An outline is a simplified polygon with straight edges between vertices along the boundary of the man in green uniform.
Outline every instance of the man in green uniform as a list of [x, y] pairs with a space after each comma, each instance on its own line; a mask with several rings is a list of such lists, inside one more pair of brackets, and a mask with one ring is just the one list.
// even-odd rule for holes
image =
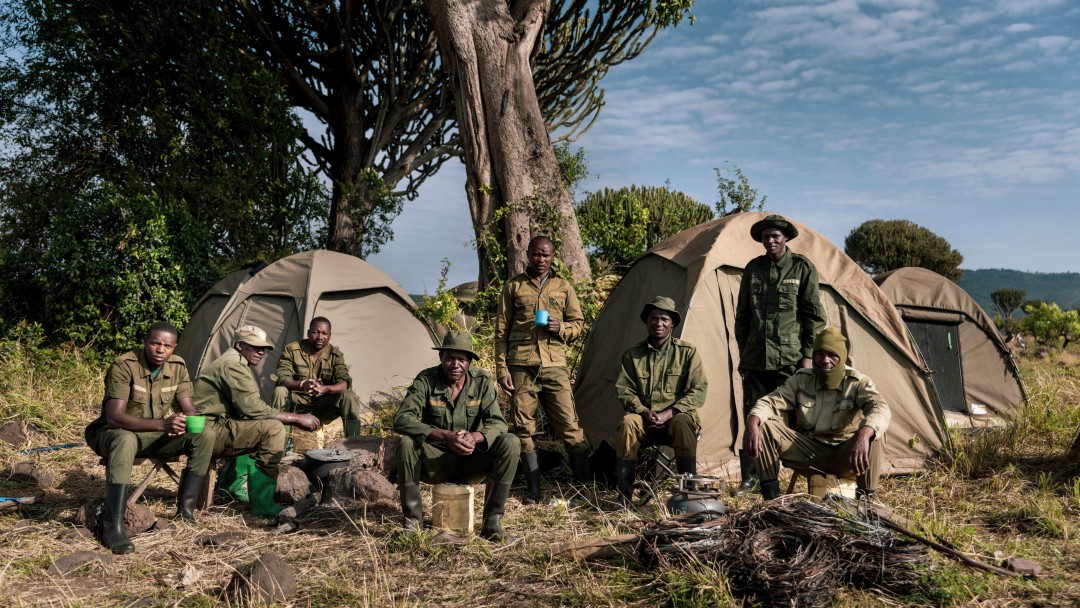
[[[511, 397], [510, 412], [513, 433], [520, 439], [528, 493], [523, 504], [537, 504], [540, 500], [540, 472], [535, 443], [537, 406], [542, 406], [547, 420], [567, 450], [574, 481], [583, 484], [590, 482], [589, 445], [579, 424], [566, 363], [567, 344], [583, 331], [584, 319], [573, 285], [550, 271], [555, 254], [555, 244], [545, 236], [537, 236], [528, 245], [528, 264], [526, 271], [514, 277], [503, 288], [498, 305], [495, 327], [496, 374], [499, 384]], [[537, 310], [545, 318], [537, 319]]]
[[422, 530], [423, 509], [418, 482], [436, 483], [449, 482], [473, 484], [486, 477], [488, 481], [483, 514], [482, 536], [496, 541], [511, 540], [500, 524], [521, 451], [519, 438], [510, 433], [497, 402], [496, 391], [490, 373], [481, 369], [470, 369], [472, 361], [478, 358], [473, 349], [471, 335], [464, 331], [450, 331], [436, 350], [440, 350], [440, 365], [423, 370], [414, 380], [394, 417], [394, 431], [401, 435], [398, 451], [399, 489], [405, 529], [411, 531]]
[[278, 410], [314, 414], [323, 424], [341, 416], [345, 437], [352, 437], [359, 434], [360, 401], [351, 389], [352, 381], [343, 353], [336, 347], [330, 344], [331, 324], [326, 317], [315, 317], [309, 325], [307, 338], [293, 342], [285, 346], [273, 378], [276, 383], [272, 405]]
[[[798, 237], [798, 229], [780, 215], [771, 215], [752, 225], [750, 232], [753, 239], [762, 243], [766, 253], [750, 261], [744, 269], [736, 308], [735, 335], [740, 351], [739, 371], [742, 377], [745, 413], [759, 398], [773, 391], [799, 368], [810, 368], [813, 337], [826, 323], [825, 313], [820, 301], [818, 275], [815, 267], [807, 258], [789, 250], [787, 242]], [[740, 493], [751, 491], [756, 484], [753, 468], [753, 459], [740, 452], [741, 478]]]
[[[757, 402], [749, 413], [742, 449], [756, 460], [761, 477], [761, 493], [768, 501], [779, 496], [778, 476], [781, 463], [795, 470], [842, 477], [855, 473], [858, 496], [873, 500], [880, 476], [885, 433], [891, 419], [890, 409], [870, 378], [847, 365], [848, 342], [839, 330], [830, 327], [819, 333], [812, 346], [813, 368], [799, 370], [780, 387]], [[795, 412], [795, 426], [789, 426], [782, 413]]]
[[638, 450], [643, 440], [656, 444], [672, 446], [675, 452], [677, 472], [696, 475], [697, 435], [700, 429], [699, 408], [704, 404], [707, 388], [707, 381], [701, 359], [693, 345], [671, 336], [672, 330], [681, 323], [681, 316], [671, 298], [659, 296], [645, 306], [640, 316], [648, 330], [648, 338], [624, 352], [616, 388], [618, 398], [627, 413], [618, 425], [616, 434], [617, 474], [617, 487], [625, 503], [631, 503]]
[[246, 325], [238, 328], [234, 341], [234, 347], [204, 368], [194, 386], [195, 409], [208, 417], [207, 430], [212, 429], [215, 437], [214, 457], [232, 457], [253, 454], [253, 460], [237, 458], [231, 466], [246, 468], [243, 472], [227, 471], [223, 477], [247, 474], [247, 486], [253, 514], [260, 517], [275, 517], [282, 508], [274, 502], [279, 464], [284, 455], [286, 436], [284, 425], [296, 426], [312, 432], [320, 427], [320, 420], [313, 415], [281, 412], [262, 401], [250, 368], [258, 365], [272, 346], [266, 339], [266, 332], [255, 326]]
[[187, 459], [178, 496], [178, 515], [186, 520], [194, 522], [194, 508], [212, 457], [214, 436], [208, 429], [202, 433], [186, 433], [186, 415], [195, 415], [190, 378], [183, 359], [172, 354], [177, 342], [178, 330], [168, 322], [158, 322], [149, 327], [142, 349], [133, 350], [116, 358], [110, 366], [105, 378], [105, 391], [100, 416], [87, 427], [84, 434], [88, 446], [107, 461], [107, 481], [105, 509], [102, 525], [102, 543], [115, 553], [131, 553], [135, 549], [124, 531], [124, 516], [134, 460], [140, 457], [169, 458], [186, 454]]

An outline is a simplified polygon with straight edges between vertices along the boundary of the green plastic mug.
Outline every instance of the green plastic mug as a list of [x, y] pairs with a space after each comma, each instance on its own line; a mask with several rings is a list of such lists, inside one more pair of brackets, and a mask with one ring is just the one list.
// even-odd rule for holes
[[206, 420], [205, 416], [197, 415], [195, 416], [186, 416], [186, 420], [187, 432], [190, 433], [197, 434], [203, 432]]

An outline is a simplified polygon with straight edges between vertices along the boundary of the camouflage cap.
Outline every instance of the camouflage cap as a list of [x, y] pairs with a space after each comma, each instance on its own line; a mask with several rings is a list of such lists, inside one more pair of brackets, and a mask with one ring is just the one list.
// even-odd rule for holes
[[249, 325], [243, 325], [238, 328], [234, 342], [242, 342], [250, 346], [257, 347], [264, 347], [273, 350], [273, 344], [267, 341], [267, 335], [265, 331], [257, 326]]
[[681, 315], [676, 309], [674, 300], [670, 298], [662, 296], [656, 296], [650, 303], [646, 304], [641, 313], [640, 317], [642, 321], [647, 323], [649, 312], [653, 309], [661, 310], [667, 313], [672, 317], [673, 323], [673, 327], [678, 326], [681, 322]]
[[432, 348], [439, 351], [450, 350], [461, 351], [469, 354], [472, 360], [480, 359], [473, 349], [473, 342], [471, 334], [467, 331], [459, 330], [451, 330], [446, 333], [440, 346]]
[[780, 230], [786, 237], [789, 241], [795, 239], [799, 233], [796, 227], [787, 220], [782, 215], [773, 214], [753, 224], [750, 230], [750, 234], [755, 241], [761, 241], [763, 231], [768, 228], [775, 228]]

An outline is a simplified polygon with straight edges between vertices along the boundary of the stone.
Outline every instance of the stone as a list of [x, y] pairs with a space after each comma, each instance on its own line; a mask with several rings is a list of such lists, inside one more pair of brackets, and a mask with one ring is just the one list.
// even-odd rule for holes
[[53, 563], [48, 566], [47, 570], [50, 574], [59, 575], [65, 575], [90, 564], [97, 564], [108, 565], [113, 559], [112, 555], [91, 551], [79, 551], [56, 559]]
[[383, 503], [389, 505], [396, 505], [398, 496], [396, 488], [379, 472], [363, 468], [350, 466], [345, 468], [335, 469], [326, 477], [322, 497], [322, 503], [331, 504], [335, 499], [339, 504], [346, 505], [358, 501], [369, 503]]
[[1031, 560], [1016, 557], [1007, 559], [1002, 562], [1002, 567], [1010, 571], [1029, 577], [1036, 577], [1042, 573], [1042, 569], [1041, 565]]
[[294, 571], [285, 560], [273, 554], [264, 554], [251, 563], [238, 567], [232, 578], [225, 588], [225, 594], [242, 602], [248, 601], [269, 603], [285, 601], [295, 596], [297, 592], [297, 585]]
[[293, 504], [301, 500], [311, 492], [310, 482], [304, 471], [295, 466], [285, 466], [279, 468], [275, 501], [280, 504], [287, 505]]
[[326, 449], [347, 449], [361, 452], [361, 454], [350, 461], [350, 465], [379, 470], [389, 479], [396, 470], [397, 458], [397, 449], [399, 442], [399, 437], [395, 435], [388, 437], [362, 436], [336, 439], [326, 444]]
[[42, 488], [48, 489], [56, 487], [58, 484], [56, 477], [49, 469], [37, 462], [33, 461], [21, 461], [10, 466], [5, 472], [5, 476], [8, 480], [20, 483], [33, 483]]
[[47, 443], [48, 437], [33, 426], [33, 425], [18, 421], [12, 421], [0, 427], [0, 440], [10, 445], [20, 449], [28, 448], [33, 443]]
[[248, 535], [242, 532], [224, 532], [216, 534], [200, 536], [195, 540], [196, 544], [203, 546], [224, 546], [232, 544], [237, 544], [243, 541]]
[[[125, 532], [129, 539], [150, 529], [155, 525], [156, 518], [150, 508], [143, 504], [137, 503], [133, 505], [129, 503], [125, 511]], [[100, 535], [101, 527], [101, 519], [104, 513], [104, 499], [100, 498], [82, 504], [74, 517], [74, 523], [90, 530], [96, 535]]]

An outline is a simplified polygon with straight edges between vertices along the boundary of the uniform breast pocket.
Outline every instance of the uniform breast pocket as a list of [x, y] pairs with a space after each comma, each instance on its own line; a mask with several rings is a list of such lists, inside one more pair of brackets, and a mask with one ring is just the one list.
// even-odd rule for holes
[[833, 430], [841, 430], [850, 425], [853, 420], [855, 415], [859, 410], [856, 409], [853, 400], [848, 399], [838, 402], [834, 410], [832, 422], [832, 426]]
[[683, 370], [680, 368], [671, 368], [665, 375], [665, 388], [668, 393], [677, 393], [681, 391], [684, 385], [683, 378]]
[[779, 302], [778, 303], [780, 310], [793, 310], [796, 308], [796, 304], [798, 293], [798, 285], [794, 284], [783, 284], [779, 286], [778, 295]]
[[516, 296], [514, 299], [514, 315], [517, 320], [528, 320], [532, 319], [534, 311], [538, 308], [536, 296], [529, 294]]

